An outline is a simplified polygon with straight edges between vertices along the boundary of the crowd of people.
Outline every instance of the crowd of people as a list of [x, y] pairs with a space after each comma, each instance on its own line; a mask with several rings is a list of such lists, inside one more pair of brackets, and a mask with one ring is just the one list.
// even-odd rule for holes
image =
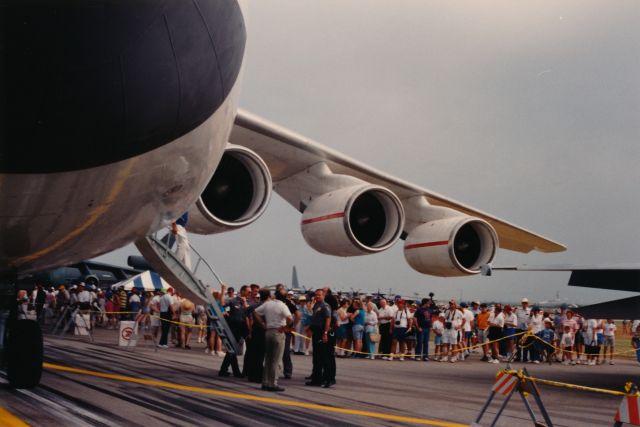
[[[25, 290], [19, 296], [21, 312], [43, 323], [71, 307], [91, 315], [91, 327], [116, 328], [119, 320], [136, 320], [153, 334], [159, 348], [168, 348], [170, 344], [189, 351], [194, 327], [197, 334], [197, 342], [206, 344], [205, 352], [223, 358], [219, 376], [247, 377], [250, 381], [261, 383], [264, 390], [281, 391], [277, 377], [291, 378], [293, 370], [291, 355], [313, 355], [313, 369], [307, 385], [330, 387], [335, 384], [336, 358], [362, 358], [392, 361], [416, 360], [457, 363], [477, 354], [477, 359], [491, 363], [502, 361], [596, 365], [615, 362], [617, 326], [613, 319], [585, 319], [564, 304], [547, 312], [523, 298], [519, 306], [474, 302], [458, 304], [455, 299], [440, 305], [428, 298], [413, 302], [397, 296], [390, 300], [371, 296], [357, 297], [334, 294], [328, 287], [298, 296], [279, 284], [273, 292], [255, 284], [242, 286], [237, 293], [231, 286], [214, 292], [214, 297], [236, 340], [244, 350], [244, 363], [241, 371], [237, 355], [224, 350], [224, 346], [204, 307], [182, 297], [172, 289], [152, 292], [126, 291], [123, 287], [107, 291], [83, 284], [46, 290], [40, 285], [29, 295]], [[637, 359], [640, 364], [640, 320], [624, 321], [622, 333], [630, 333]]]

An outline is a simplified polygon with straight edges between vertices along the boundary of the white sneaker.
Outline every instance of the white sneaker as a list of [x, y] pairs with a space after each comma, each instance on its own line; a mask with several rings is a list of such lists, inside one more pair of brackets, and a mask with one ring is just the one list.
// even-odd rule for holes
[[541, 363], [540, 362], [539, 360], [535, 360], [533, 361], [532, 362], [532, 363], [537, 364]]
[[614, 361], [612, 360], [610, 360], [609, 364], [612, 365], [614, 365]]
[[450, 363], [454, 363], [456, 362], [456, 358], [455, 357], [451, 357], [450, 359]]
[[439, 360], [442, 362], [448, 362], [449, 359], [448, 356], [445, 356]]
[[209, 354], [210, 353], [210, 349], [207, 347], [204, 352], [206, 353], [204, 354]]
[[310, 354], [308, 350], [306, 351], [305, 352], [305, 356], [309, 356]]
[[404, 361], [404, 357], [402, 356], [400, 356], [398, 360], [400, 361]]
[[489, 363], [496, 364], [500, 363], [498, 359], [491, 359], [489, 362]]
[[376, 358], [372, 355], [370, 355], [369, 358], [370, 360], [374, 360]]

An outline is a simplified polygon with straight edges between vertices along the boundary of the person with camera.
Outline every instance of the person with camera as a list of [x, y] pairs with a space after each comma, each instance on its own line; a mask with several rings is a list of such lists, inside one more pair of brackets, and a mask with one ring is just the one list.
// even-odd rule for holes
[[462, 311], [458, 309], [457, 302], [453, 299], [449, 303], [449, 307], [445, 312], [445, 321], [444, 325], [445, 329], [443, 337], [443, 347], [445, 347], [443, 354], [445, 354], [444, 361], [447, 361], [447, 353], [449, 356], [449, 360], [451, 363], [455, 363], [458, 357], [458, 353], [460, 348], [461, 336], [461, 331], [464, 319]]
[[[396, 349], [396, 346], [399, 346], [399, 356], [398, 360], [403, 361], [406, 350], [406, 339], [408, 331], [411, 329], [413, 320], [413, 315], [406, 307], [404, 299], [399, 299], [396, 301], [397, 309], [394, 316], [394, 321], [392, 325], [392, 337], [391, 354], [395, 353]], [[393, 356], [389, 359], [393, 361]]]

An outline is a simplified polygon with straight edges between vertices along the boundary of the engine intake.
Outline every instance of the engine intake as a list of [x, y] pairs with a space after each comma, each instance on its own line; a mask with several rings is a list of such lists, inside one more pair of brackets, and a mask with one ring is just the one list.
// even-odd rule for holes
[[379, 252], [387, 249], [393, 245], [401, 234], [404, 223], [404, 212], [401, 202], [394, 193], [382, 187], [371, 185], [358, 185], [329, 192], [313, 200], [304, 211], [301, 226], [303, 237], [311, 247], [322, 253], [338, 256], [351, 256]]
[[498, 245], [498, 237], [493, 227], [485, 221], [477, 218], [460, 216], [431, 221], [420, 225], [410, 232], [405, 242], [404, 251], [405, 257], [410, 266], [421, 273], [445, 277], [472, 275], [480, 273], [480, 267], [491, 262], [495, 256]]
[[188, 231], [200, 234], [211, 234], [223, 232], [243, 227], [255, 221], [265, 210], [270, 199], [272, 188], [272, 181], [270, 173], [264, 161], [253, 151], [241, 146], [229, 145], [224, 154], [213, 176], [198, 200], [189, 210], [189, 218]]

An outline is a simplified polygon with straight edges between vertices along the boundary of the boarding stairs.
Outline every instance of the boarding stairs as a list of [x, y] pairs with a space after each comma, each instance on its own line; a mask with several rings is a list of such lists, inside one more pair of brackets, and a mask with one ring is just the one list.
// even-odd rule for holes
[[190, 245], [192, 260], [196, 260], [192, 271], [182, 263], [171, 249], [173, 241], [171, 233], [160, 239], [156, 233], [134, 242], [136, 246], [146, 260], [160, 276], [182, 295], [195, 303], [202, 302], [207, 306], [208, 315], [229, 354], [238, 354], [238, 344], [226, 321], [223, 313], [213, 295], [213, 288], [198, 278], [197, 274], [200, 267], [210, 274], [221, 284], [223, 283], [215, 271], [211, 266], [192, 245]]

